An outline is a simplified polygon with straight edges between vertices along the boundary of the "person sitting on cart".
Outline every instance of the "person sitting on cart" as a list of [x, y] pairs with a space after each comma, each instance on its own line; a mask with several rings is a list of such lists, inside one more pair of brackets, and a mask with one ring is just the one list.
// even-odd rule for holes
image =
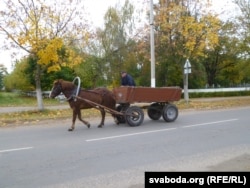
[[121, 71], [121, 85], [124, 86], [136, 86], [135, 82], [132, 76], [130, 75], [125, 71]]

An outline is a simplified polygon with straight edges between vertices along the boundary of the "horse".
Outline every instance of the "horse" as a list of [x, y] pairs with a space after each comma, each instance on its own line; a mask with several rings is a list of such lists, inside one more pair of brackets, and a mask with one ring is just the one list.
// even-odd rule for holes
[[[97, 88], [90, 90], [84, 89], [80, 89], [72, 82], [67, 81], [62, 79], [59, 79], [54, 81], [52, 90], [51, 90], [49, 98], [54, 98], [60, 94], [61, 93], [63, 93], [67, 99], [68, 102], [70, 106], [73, 111], [72, 124], [68, 131], [73, 131], [75, 128], [75, 122], [77, 115], [79, 120], [85, 124], [89, 129], [90, 127], [90, 123], [82, 119], [81, 114], [81, 109], [85, 109], [96, 108], [101, 112], [102, 117], [101, 121], [97, 128], [100, 128], [104, 126], [104, 124], [106, 112], [104, 108], [107, 107], [107, 109], [116, 110], [116, 101], [113, 92], [112, 92], [106, 88]], [[118, 120], [117, 120], [115, 115], [113, 113], [112, 115], [114, 118], [116, 124], [118, 124]], [[90, 102], [94, 102], [94, 104], [92, 103]]]

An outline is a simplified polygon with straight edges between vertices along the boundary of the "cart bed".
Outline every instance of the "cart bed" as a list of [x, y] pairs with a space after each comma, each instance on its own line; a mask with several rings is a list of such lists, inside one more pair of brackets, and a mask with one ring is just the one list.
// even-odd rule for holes
[[171, 102], [180, 100], [182, 91], [183, 90], [179, 87], [160, 87], [156, 88], [146, 87], [139, 87], [127, 86], [124, 86], [113, 89], [113, 90], [116, 100], [117, 103], [138, 103], [143, 102], [147, 103], [156, 102]]

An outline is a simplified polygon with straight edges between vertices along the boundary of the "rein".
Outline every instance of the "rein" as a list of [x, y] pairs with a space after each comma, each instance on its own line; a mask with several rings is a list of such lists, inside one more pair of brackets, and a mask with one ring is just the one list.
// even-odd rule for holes
[[[79, 82], [78, 83], [76, 91], [74, 90], [72, 95], [69, 97], [65, 99], [68, 101], [72, 99], [74, 99], [74, 101], [75, 101], [81, 97], [78, 96], [81, 89], [80, 86], [81, 82], [80, 77], [75, 77], [73, 81], [72, 82], [75, 86], [75, 81]], [[96, 91], [92, 90], [85, 90], [83, 91], [89, 92], [103, 96], [106, 94], [104, 93], [100, 93]]]
[[[72, 94], [69, 98], [65, 99], [68, 101], [72, 99], [73, 97], [75, 102], [78, 98], [79, 99], [85, 100], [84, 99], [78, 96], [79, 94], [78, 92], [78, 95], [77, 95]], [[83, 91], [96, 94], [101, 96], [105, 95], [104, 94], [91, 90], [86, 90], [84, 89]]]

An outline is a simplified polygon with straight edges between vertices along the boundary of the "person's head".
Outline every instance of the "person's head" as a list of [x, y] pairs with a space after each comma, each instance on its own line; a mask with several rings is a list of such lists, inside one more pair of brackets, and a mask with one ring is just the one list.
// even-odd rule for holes
[[127, 75], [126, 71], [121, 71], [121, 76], [124, 77]]

